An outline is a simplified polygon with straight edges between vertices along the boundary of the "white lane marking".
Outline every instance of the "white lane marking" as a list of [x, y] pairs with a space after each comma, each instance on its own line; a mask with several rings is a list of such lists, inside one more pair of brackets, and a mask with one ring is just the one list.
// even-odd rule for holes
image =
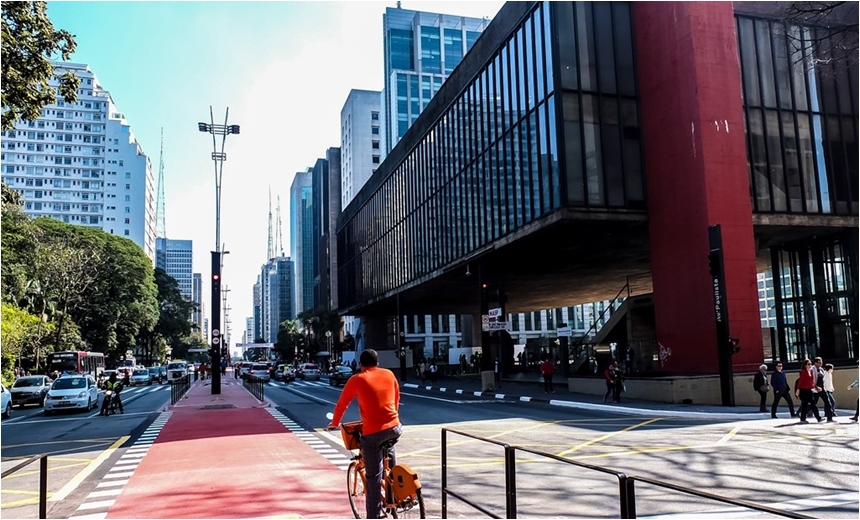
[[122, 490], [121, 488], [116, 488], [114, 489], [109, 489], [100, 491], [96, 491], [92, 492], [87, 495], [87, 499], [97, 498], [111, 496], [115, 496], [120, 494]]
[[128, 481], [130, 479], [125, 479], [123, 480], [107, 481], [101, 482], [96, 486], [97, 488], [106, 487], [124, 486]]
[[78, 510], [82, 510], [95, 509], [105, 507], [110, 507], [115, 503], [115, 499], [113, 500], [106, 500], [100, 501], [81, 504], [78, 508]]

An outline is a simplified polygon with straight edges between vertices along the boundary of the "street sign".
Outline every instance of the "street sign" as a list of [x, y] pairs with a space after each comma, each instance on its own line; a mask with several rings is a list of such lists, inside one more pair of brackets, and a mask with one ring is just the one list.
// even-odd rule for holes
[[558, 327], [557, 330], [557, 336], [560, 337], [570, 337], [572, 336], [572, 332], [570, 327]]
[[489, 316], [487, 315], [482, 315], [482, 323], [488, 323], [489, 321]]
[[482, 331], [486, 331], [485, 332], [490, 330], [489, 327], [489, 323], [488, 321], [482, 323]]
[[491, 331], [498, 330], [508, 330], [510, 324], [506, 321], [499, 322], [489, 322], [487, 330]]
[[212, 332], [212, 336], [215, 337], [216, 337], [220, 335], [220, 331], [217, 329], [213, 329]]
[[215, 337], [212, 339], [212, 343], [215, 345], [218, 345], [220, 343], [220, 339], [219, 337]]
[[493, 308], [488, 310], [488, 316], [492, 318], [496, 318], [501, 317], [502, 312], [502, 308]]

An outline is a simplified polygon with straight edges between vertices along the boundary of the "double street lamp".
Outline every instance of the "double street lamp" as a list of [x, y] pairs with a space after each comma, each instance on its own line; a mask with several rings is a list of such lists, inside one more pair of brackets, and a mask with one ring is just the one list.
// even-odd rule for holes
[[[215, 251], [211, 252], [212, 287], [211, 296], [211, 314], [212, 348], [210, 349], [212, 373], [211, 391], [213, 395], [221, 393], [221, 379], [220, 374], [222, 342], [220, 329], [221, 313], [220, 301], [221, 295], [221, 270], [223, 259], [221, 249], [220, 225], [221, 185], [223, 169], [223, 162], [227, 159], [224, 150], [227, 135], [240, 133], [240, 125], [227, 125], [229, 108], [226, 109], [224, 124], [215, 124], [213, 110], [210, 105], [210, 123], [198, 122], [198, 131], [212, 134], [213, 144], [213, 151], [211, 157], [214, 163], [215, 173], [215, 197], [216, 209], [215, 222], [216, 226]], [[216, 136], [222, 136], [219, 152]]]

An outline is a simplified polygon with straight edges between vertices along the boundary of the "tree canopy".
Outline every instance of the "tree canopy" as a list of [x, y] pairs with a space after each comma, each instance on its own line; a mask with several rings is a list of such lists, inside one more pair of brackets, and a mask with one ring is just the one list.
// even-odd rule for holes
[[[33, 121], [38, 118], [43, 107], [54, 102], [57, 96], [57, 90], [48, 83], [54, 76], [54, 68], [50, 60], [57, 58], [69, 60], [76, 47], [74, 36], [67, 31], [55, 29], [48, 16], [46, 2], [19, 1], [2, 1], [2, 78], [0, 82], [2, 90], [2, 121], [0, 127], [3, 132], [12, 129], [19, 120]], [[76, 101], [80, 80], [72, 71], [67, 71], [59, 80], [59, 92], [68, 104]]]

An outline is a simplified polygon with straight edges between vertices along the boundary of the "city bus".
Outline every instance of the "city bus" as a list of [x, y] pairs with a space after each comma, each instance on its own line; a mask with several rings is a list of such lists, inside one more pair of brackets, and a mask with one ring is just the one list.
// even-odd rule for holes
[[105, 359], [103, 353], [84, 351], [60, 351], [58, 352], [52, 352], [47, 354], [47, 369], [49, 374], [55, 371], [59, 374], [67, 373], [76, 374], [91, 374], [95, 379], [105, 371]]

